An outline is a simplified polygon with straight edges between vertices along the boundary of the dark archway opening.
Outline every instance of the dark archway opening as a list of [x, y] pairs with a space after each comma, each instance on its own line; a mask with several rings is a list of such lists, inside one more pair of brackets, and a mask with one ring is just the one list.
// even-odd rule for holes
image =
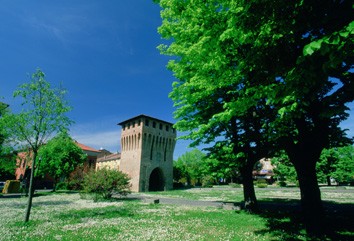
[[156, 168], [151, 172], [149, 180], [149, 191], [163, 191], [164, 189], [164, 179], [162, 170], [160, 168]]

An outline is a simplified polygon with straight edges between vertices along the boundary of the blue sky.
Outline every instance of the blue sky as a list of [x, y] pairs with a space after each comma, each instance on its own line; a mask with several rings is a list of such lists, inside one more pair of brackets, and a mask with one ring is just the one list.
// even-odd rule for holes
[[[164, 41], [157, 32], [157, 28], [161, 23], [159, 6], [150, 1], [137, 0], [121, 1], [92, 1], [88, 0], [38, 1], [17, 1], [8, 0], [1, 1], [0, 16], [0, 50], [1, 56], [0, 73], [0, 97], [4, 97], [3, 101], [11, 105], [12, 112], [18, 111], [18, 105], [12, 97], [12, 93], [20, 84], [29, 81], [29, 76], [39, 67], [46, 75], [46, 79], [57, 87], [61, 83], [68, 91], [67, 97], [73, 110], [69, 115], [76, 122], [71, 128], [71, 135], [78, 141], [95, 148], [102, 147], [112, 151], [120, 151], [120, 128], [117, 123], [140, 114], [144, 114], [174, 123], [173, 114], [173, 103], [168, 97], [174, 79], [171, 72], [165, 69], [169, 57], [160, 55], [156, 47]], [[188, 143], [184, 141], [179, 141], [176, 147], [175, 156], [183, 154], [186, 150]]]
[[[39, 67], [46, 75], [46, 79], [57, 87], [61, 83], [68, 91], [68, 100], [73, 109], [69, 116], [76, 122], [71, 128], [71, 134], [77, 141], [98, 149], [102, 147], [114, 152], [120, 150], [120, 128], [117, 123], [140, 114], [144, 114], [174, 123], [173, 114], [173, 103], [168, 97], [174, 79], [171, 72], [165, 69], [169, 57], [160, 55], [157, 46], [165, 41], [157, 34], [157, 28], [161, 23], [159, 6], [148, 0], [108, 0], [104, 1], [80, 0], [45, 1], [41, 0], [26, 1], [22, 0], [1, 0], [0, 17], [0, 84], [0, 97], [5, 97], [1, 100], [11, 105], [11, 109], [15, 112], [19, 110], [18, 103], [12, 97], [12, 93], [20, 84], [29, 81], [29, 76]], [[188, 142], [178, 140], [175, 151], [175, 158], [188, 151]], [[343, 127], [350, 129], [349, 135], [354, 136], [354, 119], [352, 114], [349, 120], [343, 123]], [[351, 103], [351, 113], [354, 108]]]

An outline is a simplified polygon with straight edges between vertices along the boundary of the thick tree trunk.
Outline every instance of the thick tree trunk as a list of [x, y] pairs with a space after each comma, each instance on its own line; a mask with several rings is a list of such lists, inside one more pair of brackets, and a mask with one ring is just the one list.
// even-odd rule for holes
[[249, 162], [247, 161], [246, 165], [242, 168], [241, 169], [242, 180], [243, 184], [244, 204], [244, 209], [249, 212], [257, 212], [258, 210], [258, 204], [255, 192], [252, 175], [253, 168], [254, 164], [253, 162]]
[[297, 172], [301, 195], [301, 202], [304, 220], [306, 228], [308, 234], [316, 236], [323, 234], [324, 226], [324, 211], [321, 199], [321, 195], [320, 190], [318, 184], [316, 173], [316, 159], [311, 159], [311, 156], [306, 153], [305, 151], [303, 155], [297, 153], [297, 160], [292, 160], [295, 166]]

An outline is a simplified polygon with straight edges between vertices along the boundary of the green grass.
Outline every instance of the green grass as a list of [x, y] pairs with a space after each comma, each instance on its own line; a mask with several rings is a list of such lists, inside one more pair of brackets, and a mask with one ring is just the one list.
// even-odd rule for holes
[[[33, 200], [33, 207], [29, 223], [25, 224], [23, 222], [27, 198], [0, 198], [0, 204], [2, 212], [0, 220], [0, 240], [106, 240], [307, 240], [303, 225], [299, 221], [301, 216], [288, 207], [293, 207], [299, 204], [298, 189], [275, 189], [263, 188], [256, 190], [261, 206], [265, 209], [259, 214], [249, 214], [245, 212], [230, 211], [212, 207], [191, 207], [157, 204], [149, 204], [136, 200], [117, 200], [105, 202], [96, 202], [80, 199], [79, 194], [67, 193], [37, 195]], [[347, 209], [353, 211], [354, 193], [337, 193], [323, 192], [326, 204], [341, 207], [343, 212], [336, 212], [336, 216], [330, 219], [334, 226], [335, 235], [329, 236], [322, 240], [331, 240], [333, 236], [338, 240], [348, 240], [354, 237], [354, 230], [349, 227], [354, 220], [354, 216], [348, 215]], [[148, 193], [144, 195], [151, 196], [181, 197], [196, 200], [217, 200], [238, 202], [242, 200], [242, 189], [211, 188], [213, 189], [195, 189]]]
[[1, 240], [129, 240], [269, 240], [270, 236], [266, 234], [256, 234], [265, 228], [265, 221], [263, 217], [256, 216], [241, 212], [237, 213], [215, 208], [205, 208], [147, 204], [139, 201], [94, 202], [87, 200], [80, 200], [78, 194], [56, 194], [50, 195], [39, 196], [34, 199], [31, 220], [28, 224], [23, 224], [22, 220], [26, 198], [19, 198], [14, 200], [4, 199], [0, 200], [7, 218], [0, 220], [0, 230]]

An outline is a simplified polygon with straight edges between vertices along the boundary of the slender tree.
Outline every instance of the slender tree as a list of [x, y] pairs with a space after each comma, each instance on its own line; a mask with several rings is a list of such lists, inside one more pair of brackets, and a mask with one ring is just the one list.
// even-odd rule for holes
[[23, 109], [19, 114], [8, 114], [1, 118], [1, 126], [17, 146], [25, 146], [30, 149], [32, 160], [28, 202], [25, 215], [25, 222], [28, 222], [30, 214], [34, 189], [33, 184], [34, 171], [36, 167], [36, 162], [38, 158], [38, 150], [46, 141], [58, 131], [66, 129], [72, 122], [65, 114], [71, 109], [64, 98], [66, 91], [62, 89], [52, 88], [49, 83], [45, 79], [45, 74], [39, 69], [32, 75], [30, 82], [22, 85], [14, 92], [14, 97], [19, 97], [23, 99], [22, 105]]

